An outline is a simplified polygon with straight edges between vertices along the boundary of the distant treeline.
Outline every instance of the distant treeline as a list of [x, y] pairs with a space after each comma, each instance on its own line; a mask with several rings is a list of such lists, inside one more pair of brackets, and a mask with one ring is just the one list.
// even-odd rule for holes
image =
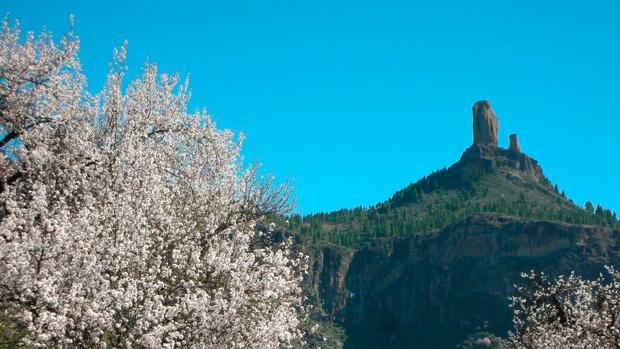
[[620, 229], [620, 224], [615, 213], [600, 206], [589, 209], [564, 209], [558, 210], [552, 207], [546, 209], [532, 208], [520, 203], [513, 204], [501, 199], [494, 202], [482, 205], [478, 203], [463, 203], [456, 200], [447, 202], [444, 206], [434, 207], [428, 207], [428, 213], [420, 216], [403, 207], [390, 210], [389, 206], [378, 208], [366, 208], [345, 209], [328, 213], [319, 213], [303, 217], [296, 215], [289, 219], [289, 226], [292, 231], [297, 231], [314, 243], [320, 242], [329, 243], [345, 247], [357, 247], [371, 239], [385, 237], [401, 237], [420, 232], [426, 232], [446, 227], [476, 213], [497, 213], [529, 219], [555, 221], [576, 224], [585, 224], [596, 225]]

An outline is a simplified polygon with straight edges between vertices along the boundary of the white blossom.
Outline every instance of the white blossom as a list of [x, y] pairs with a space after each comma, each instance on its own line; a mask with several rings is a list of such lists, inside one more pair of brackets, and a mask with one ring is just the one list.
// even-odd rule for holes
[[303, 311], [300, 284], [306, 259], [290, 252], [290, 240], [282, 244], [257, 243], [254, 228], [265, 215], [287, 210], [289, 187], [275, 185], [272, 179], [261, 181], [256, 166], [245, 168], [239, 155], [243, 136], [235, 138], [232, 132], [219, 129], [205, 112], [187, 113], [188, 85], [175, 75], [158, 74], [156, 65], [145, 64], [142, 76], [123, 89], [125, 45], [116, 52], [104, 89], [98, 95], [89, 95], [77, 56], [79, 41], [70, 31], [57, 46], [49, 33], [21, 38], [18, 25], [12, 27], [4, 20], [0, 44], [0, 311], [27, 332], [22, 343], [33, 347], [220, 348], [277, 348], [299, 337], [299, 313]]
[[525, 285], [517, 287], [518, 295], [512, 298], [513, 318], [516, 332], [510, 333], [510, 338], [516, 349], [603, 349], [620, 347], [620, 273], [611, 267], [607, 267], [608, 278], [602, 275], [595, 280], [585, 280], [573, 273], [568, 276], [561, 276], [551, 281], [548, 276], [541, 273], [531, 272], [523, 275], [526, 281]]

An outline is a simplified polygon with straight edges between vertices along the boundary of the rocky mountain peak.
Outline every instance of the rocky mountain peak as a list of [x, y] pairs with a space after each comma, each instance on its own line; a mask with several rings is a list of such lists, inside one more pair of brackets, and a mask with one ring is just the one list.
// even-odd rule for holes
[[485, 145], [498, 146], [498, 120], [489, 102], [484, 100], [475, 103], [472, 108], [473, 116], [474, 145]]
[[473, 145], [466, 150], [461, 157], [460, 161], [454, 165], [453, 171], [463, 178], [475, 177], [482, 170], [487, 172], [502, 168], [510, 168], [528, 176], [536, 180], [544, 180], [545, 178], [542, 170], [536, 161], [522, 152], [518, 138], [516, 134], [510, 134], [510, 145], [508, 149], [498, 147], [498, 119], [489, 102], [484, 99], [475, 103], [472, 108], [473, 116], [473, 125], [474, 141]]

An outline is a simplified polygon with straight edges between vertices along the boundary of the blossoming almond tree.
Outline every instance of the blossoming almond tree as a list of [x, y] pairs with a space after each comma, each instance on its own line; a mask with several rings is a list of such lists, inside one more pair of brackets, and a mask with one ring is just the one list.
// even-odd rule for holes
[[620, 347], [620, 274], [614, 268], [607, 267], [608, 278], [601, 276], [594, 281], [585, 280], [574, 274], [552, 280], [546, 275], [533, 272], [523, 275], [527, 284], [517, 287], [518, 295], [511, 300], [516, 331], [510, 334], [511, 341], [516, 349], [608, 349]]
[[241, 138], [228, 131], [220, 131], [204, 112], [187, 114], [188, 83], [179, 84], [176, 76], [158, 75], [156, 66], [147, 64], [141, 77], [122, 89], [124, 48], [116, 53], [103, 91], [94, 97], [88, 93], [77, 55], [79, 40], [70, 31], [57, 46], [49, 33], [21, 38], [18, 24], [12, 27], [4, 20], [0, 44], [0, 312], [25, 331], [23, 344], [34, 347], [79, 348], [102, 346], [134, 348], [277, 348], [297, 338], [302, 298], [299, 284], [305, 263], [303, 256], [292, 254], [289, 244], [256, 244], [255, 225], [266, 215], [287, 210], [289, 189], [258, 177], [256, 167], [244, 169], [240, 155]]

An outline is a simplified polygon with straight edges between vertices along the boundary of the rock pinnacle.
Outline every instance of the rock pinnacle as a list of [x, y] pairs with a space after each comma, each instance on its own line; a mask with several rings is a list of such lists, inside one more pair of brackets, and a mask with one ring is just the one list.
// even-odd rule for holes
[[483, 100], [475, 103], [472, 109], [473, 115], [473, 122], [474, 144], [489, 145], [497, 147], [498, 143], [498, 121], [496, 116], [488, 101]]

